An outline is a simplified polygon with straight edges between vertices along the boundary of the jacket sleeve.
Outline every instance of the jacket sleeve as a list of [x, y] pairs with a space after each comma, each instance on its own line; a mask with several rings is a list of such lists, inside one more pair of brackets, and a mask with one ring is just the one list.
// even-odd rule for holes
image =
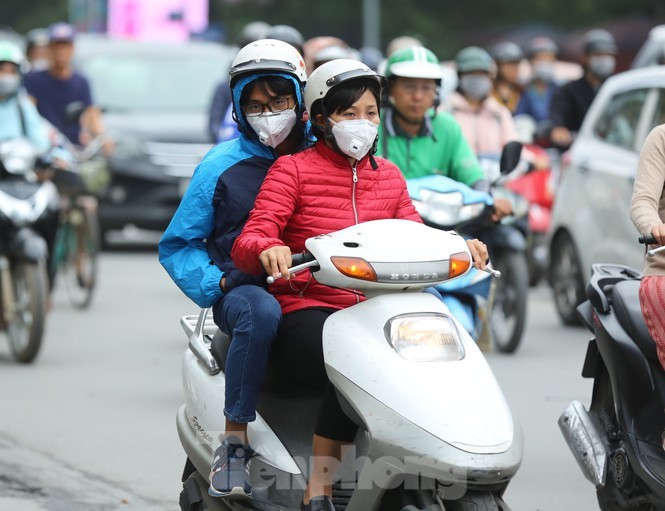
[[569, 114], [570, 107], [569, 88], [568, 84], [557, 89], [553, 95], [550, 110], [550, 115], [551, 125], [554, 127], [569, 127], [570, 112]]
[[233, 247], [231, 256], [238, 269], [248, 273], [258, 275], [265, 272], [258, 256], [265, 250], [274, 246], [282, 245], [281, 236], [295, 209], [299, 192], [297, 167], [294, 158], [287, 156], [278, 159], [269, 170], [256, 199], [254, 207], [240, 235], [236, 240]]
[[39, 114], [33, 103], [25, 95], [21, 94], [17, 96], [24, 119], [26, 134], [30, 140], [35, 146], [40, 153], [46, 153], [50, 147], [50, 143], [45, 123]]
[[397, 209], [395, 213], [395, 218], [410, 220], [422, 223], [422, 220], [414, 205], [412, 200], [408, 192], [406, 180], [398, 168], [395, 165], [394, 171], [402, 188]]
[[653, 129], [647, 138], [641, 152], [634, 186], [630, 212], [631, 218], [640, 234], [651, 234], [653, 227], [664, 222], [659, 215], [659, 206], [665, 183], [665, 126], [661, 125]]
[[223, 273], [211, 260], [207, 252], [206, 241], [213, 231], [214, 221], [213, 195], [217, 180], [210, 179], [211, 174], [206, 172], [205, 163], [196, 169], [191, 182], [176, 212], [158, 244], [159, 261], [180, 289], [199, 306], [204, 308], [212, 306], [222, 295], [220, 284]]

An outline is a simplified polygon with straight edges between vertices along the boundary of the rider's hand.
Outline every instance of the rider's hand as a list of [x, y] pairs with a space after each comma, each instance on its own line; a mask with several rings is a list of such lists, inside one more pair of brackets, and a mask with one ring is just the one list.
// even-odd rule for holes
[[656, 239], [659, 245], [665, 245], [665, 224], [660, 224], [653, 227], [651, 233]]
[[466, 242], [473, 259], [473, 264], [477, 269], [482, 270], [486, 268], [486, 263], [489, 257], [486, 245], [482, 242], [477, 239], [471, 240], [466, 240]]
[[560, 127], [554, 127], [551, 132], [550, 137], [553, 143], [556, 145], [567, 147], [572, 143], [572, 136], [570, 132], [567, 128], [559, 126]]
[[260, 254], [259, 258], [267, 274], [275, 278], [279, 278], [281, 276], [287, 280], [290, 278], [288, 270], [292, 263], [291, 250], [285, 246], [280, 245], [269, 248]]
[[512, 203], [508, 199], [500, 198], [496, 198], [494, 201], [494, 213], [492, 216], [492, 221], [496, 222], [500, 221], [503, 217], [508, 216], [513, 214]]

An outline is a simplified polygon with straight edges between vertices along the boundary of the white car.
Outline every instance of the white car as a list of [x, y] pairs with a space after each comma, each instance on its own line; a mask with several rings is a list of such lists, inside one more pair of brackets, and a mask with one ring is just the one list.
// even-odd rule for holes
[[631, 220], [629, 210], [640, 150], [647, 135], [654, 126], [665, 122], [665, 65], [624, 72], [608, 79], [598, 93], [569, 152], [564, 155], [561, 178], [556, 194], [549, 234], [550, 262], [550, 284], [553, 290], [557, 311], [563, 322], [569, 324], [577, 324], [576, 306], [585, 300], [585, 284], [589, 281], [592, 263], [618, 263], [641, 269], [643, 265], [644, 247], [638, 244], [638, 233]]

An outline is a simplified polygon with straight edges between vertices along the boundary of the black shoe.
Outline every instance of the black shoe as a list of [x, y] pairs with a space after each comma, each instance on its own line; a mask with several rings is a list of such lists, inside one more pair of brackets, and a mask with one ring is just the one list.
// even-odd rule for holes
[[313, 498], [312, 498], [308, 504], [301, 503], [300, 507], [300, 511], [336, 511], [332, 501], [330, 497], [326, 496], [318, 496]]
[[251, 496], [251, 487], [249, 481], [249, 460], [254, 456], [254, 452], [249, 446], [244, 444], [236, 436], [230, 436], [225, 438], [214, 454], [210, 476], [210, 485], [208, 493], [214, 497], [247, 498]]

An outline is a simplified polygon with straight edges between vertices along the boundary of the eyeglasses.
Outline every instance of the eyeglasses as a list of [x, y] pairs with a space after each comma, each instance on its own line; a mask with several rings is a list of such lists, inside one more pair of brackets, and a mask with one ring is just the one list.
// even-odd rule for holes
[[260, 103], [256, 102], [248, 104], [242, 107], [245, 116], [250, 117], [261, 115], [266, 107], [272, 113], [280, 112], [288, 109], [293, 98], [289, 97], [290, 98], [278, 98], [266, 103]]
[[404, 91], [410, 94], [414, 94], [417, 92], [421, 92], [424, 94], [434, 94], [436, 90], [437, 86], [435, 83], [426, 83], [404, 82], [399, 82], [400, 87], [402, 87]]

